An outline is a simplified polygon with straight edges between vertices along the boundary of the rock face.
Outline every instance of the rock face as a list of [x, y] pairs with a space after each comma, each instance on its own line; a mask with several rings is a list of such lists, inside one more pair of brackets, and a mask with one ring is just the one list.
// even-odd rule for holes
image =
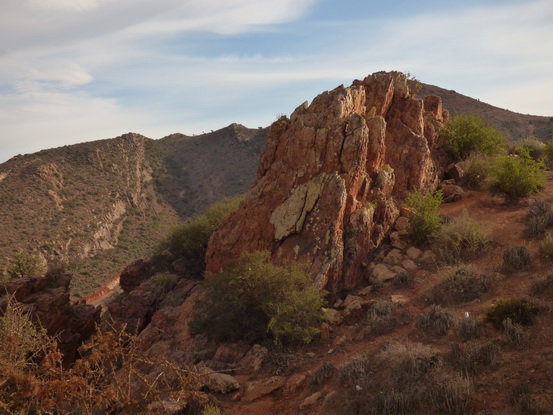
[[70, 273], [52, 276], [40, 277], [26, 277], [0, 283], [0, 314], [4, 310], [10, 296], [14, 296], [15, 300], [23, 304], [30, 313], [33, 319], [46, 329], [48, 334], [58, 337], [58, 346], [63, 354], [65, 363], [70, 363], [75, 360], [78, 347], [95, 332], [95, 325], [100, 319], [101, 308], [83, 304], [71, 304], [69, 286], [71, 279]]
[[243, 251], [269, 250], [275, 262], [298, 261], [306, 264], [317, 286], [334, 293], [343, 288], [351, 288], [368, 279], [367, 263], [370, 254], [385, 238], [399, 215], [398, 205], [410, 189], [432, 190], [437, 186], [438, 169], [431, 155], [437, 133], [444, 119], [440, 98], [427, 96], [424, 101], [410, 96], [404, 74], [380, 72], [369, 76], [362, 81], [356, 81], [349, 87], [342, 86], [317, 96], [310, 105], [305, 104], [297, 108], [290, 118], [282, 117], [271, 126], [266, 148], [261, 158], [256, 181], [240, 209], [229, 217], [221, 229], [212, 236], [207, 253], [207, 272], [216, 273], [229, 264]]

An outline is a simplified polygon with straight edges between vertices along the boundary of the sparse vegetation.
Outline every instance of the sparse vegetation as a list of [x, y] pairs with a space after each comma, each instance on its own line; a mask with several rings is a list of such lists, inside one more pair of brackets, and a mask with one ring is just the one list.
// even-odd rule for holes
[[534, 318], [539, 313], [539, 309], [532, 301], [522, 298], [504, 298], [498, 300], [485, 311], [486, 317], [496, 328], [502, 328], [504, 320], [510, 319], [512, 324], [527, 325], [533, 324]]
[[438, 248], [437, 250], [444, 262], [449, 263], [456, 263], [465, 261], [483, 255], [490, 241], [488, 235], [479, 222], [469, 216], [465, 209], [461, 215], [444, 224], [436, 233], [436, 239], [435, 243]]
[[530, 262], [530, 254], [528, 248], [525, 246], [514, 246], [506, 248], [503, 255], [503, 268], [506, 272], [519, 271], [525, 269], [529, 266]]
[[553, 274], [550, 274], [547, 276], [539, 279], [533, 282], [531, 286], [531, 294], [537, 297], [542, 298], [553, 298]]
[[260, 341], [270, 336], [276, 345], [290, 345], [310, 343], [319, 332], [319, 326], [323, 317], [321, 309], [324, 294], [311, 285], [309, 278], [298, 265], [278, 266], [271, 264], [269, 252], [243, 253], [235, 265], [204, 282], [205, 292], [204, 296], [196, 305], [197, 315], [191, 326], [197, 331], [205, 332], [210, 337], [223, 340]]
[[168, 237], [161, 243], [157, 251], [159, 253], [167, 250], [178, 259], [184, 262], [186, 268], [192, 276], [199, 278], [203, 277], [203, 273], [205, 269], [205, 256], [209, 239], [214, 231], [218, 229], [221, 225], [226, 216], [237, 209], [243, 199], [243, 196], [236, 196], [224, 199], [210, 206], [205, 214], [195, 216], [175, 226]]
[[353, 386], [359, 385], [363, 386], [368, 385], [371, 379], [371, 363], [369, 357], [365, 355], [361, 355], [347, 361], [339, 370], [339, 379], [342, 384]]
[[457, 332], [462, 341], [474, 340], [480, 337], [482, 331], [480, 326], [478, 322], [472, 315], [467, 313], [468, 314], [460, 318], [457, 322]]
[[536, 161], [530, 157], [527, 150], [522, 149], [518, 156], [507, 155], [498, 157], [494, 163], [490, 175], [490, 188], [493, 193], [504, 195], [507, 200], [514, 201], [528, 196], [539, 191], [544, 186], [545, 180], [545, 168], [543, 160]]
[[393, 282], [396, 287], [411, 287], [414, 283], [414, 275], [408, 271], [402, 271], [398, 273], [397, 273], [395, 277], [393, 278]]
[[311, 379], [311, 383], [314, 385], [321, 385], [329, 379], [336, 373], [336, 369], [333, 364], [326, 362], [318, 370], [314, 372]]
[[409, 194], [405, 201], [406, 205], [411, 211], [409, 218], [409, 237], [416, 243], [421, 244], [426, 242], [433, 238], [442, 224], [442, 220], [438, 212], [438, 210], [443, 200], [441, 189], [433, 194], [423, 194], [417, 189]]
[[455, 116], [447, 123], [441, 134], [441, 140], [448, 153], [454, 158], [458, 160], [464, 160], [474, 153], [490, 155], [498, 154], [504, 145], [505, 138], [501, 132], [488, 126], [484, 120], [478, 115], [468, 113]]

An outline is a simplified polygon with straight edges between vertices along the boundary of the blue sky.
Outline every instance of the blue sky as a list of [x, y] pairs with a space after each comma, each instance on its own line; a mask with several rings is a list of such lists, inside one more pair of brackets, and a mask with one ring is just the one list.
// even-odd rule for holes
[[195, 134], [221, 128], [235, 121], [253, 128], [269, 125], [280, 114], [290, 114], [297, 105], [327, 90], [381, 70], [408, 71], [422, 81], [456, 91], [517, 112], [553, 117], [553, 2], [546, 0], [387, 1], [335, 0], [2, 0], [0, 23], [0, 163], [17, 154], [74, 143], [118, 136], [131, 130], [156, 139], [174, 132]]

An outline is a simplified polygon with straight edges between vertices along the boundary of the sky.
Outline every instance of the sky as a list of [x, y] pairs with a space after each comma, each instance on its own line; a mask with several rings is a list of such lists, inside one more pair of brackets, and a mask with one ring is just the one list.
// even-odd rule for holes
[[553, 2], [549, 0], [417, 0], [157, 0], [0, 0], [0, 163], [18, 154], [135, 132], [156, 139], [177, 132], [192, 135], [222, 128], [234, 122], [253, 128], [268, 126], [282, 114], [290, 114], [298, 105], [322, 92], [382, 70], [407, 71], [423, 82], [450, 89], [502, 108], [527, 114], [553, 116]]

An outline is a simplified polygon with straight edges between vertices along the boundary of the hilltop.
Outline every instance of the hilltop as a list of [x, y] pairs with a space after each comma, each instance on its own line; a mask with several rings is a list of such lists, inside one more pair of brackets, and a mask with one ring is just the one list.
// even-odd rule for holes
[[256, 166], [265, 141], [266, 129], [249, 129], [236, 123], [223, 129], [198, 136], [175, 134], [159, 140], [153, 140], [131, 132], [116, 138], [101, 140], [41, 151], [37, 153], [15, 157], [0, 165], [0, 270], [5, 269], [11, 256], [19, 251], [37, 255], [47, 261], [57, 260], [68, 264], [68, 269], [75, 273], [75, 291], [83, 295], [96, 288], [119, 271], [129, 261], [148, 254], [173, 224], [203, 210], [221, 197], [244, 193], [252, 183]]

